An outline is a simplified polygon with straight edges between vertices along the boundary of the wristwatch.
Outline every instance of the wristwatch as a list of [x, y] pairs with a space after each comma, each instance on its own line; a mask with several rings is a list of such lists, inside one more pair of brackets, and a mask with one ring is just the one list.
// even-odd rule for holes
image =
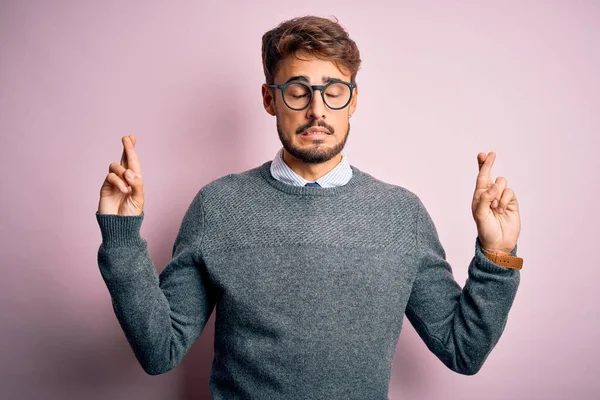
[[482, 247], [483, 254], [489, 259], [493, 262], [503, 267], [521, 270], [523, 264], [523, 260], [521, 257], [513, 256], [491, 252], [487, 250]]

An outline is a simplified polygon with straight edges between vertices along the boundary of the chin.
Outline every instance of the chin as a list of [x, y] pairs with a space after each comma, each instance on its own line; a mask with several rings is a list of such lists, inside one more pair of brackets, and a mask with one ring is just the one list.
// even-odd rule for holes
[[295, 133], [292, 135], [285, 134], [278, 122], [276, 123], [278, 135], [283, 146], [287, 152], [296, 158], [306, 163], [316, 164], [328, 161], [340, 154], [344, 147], [349, 136], [350, 127], [348, 124], [346, 135], [340, 139], [335, 132], [322, 139], [308, 140], [299, 136], [301, 134]]
[[341, 148], [339, 146], [331, 145], [322, 145], [317, 141], [313, 141], [313, 143], [308, 143], [308, 145], [284, 145], [285, 150], [299, 160], [305, 163], [314, 164], [322, 163], [330, 160], [337, 156], [341, 152]]

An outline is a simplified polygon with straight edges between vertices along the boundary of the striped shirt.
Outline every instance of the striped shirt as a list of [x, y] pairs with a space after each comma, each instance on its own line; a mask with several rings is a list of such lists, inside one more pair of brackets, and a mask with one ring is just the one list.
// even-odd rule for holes
[[[342, 150], [342, 161], [326, 174], [315, 181], [322, 187], [325, 188], [335, 187], [345, 185], [351, 178], [353, 173], [347, 158], [347, 157]], [[296, 186], [304, 186], [310, 182], [299, 175], [290, 168], [284, 161], [282, 157], [283, 151], [283, 146], [277, 153], [271, 165], [270, 170], [272, 177], [285, 183]]]

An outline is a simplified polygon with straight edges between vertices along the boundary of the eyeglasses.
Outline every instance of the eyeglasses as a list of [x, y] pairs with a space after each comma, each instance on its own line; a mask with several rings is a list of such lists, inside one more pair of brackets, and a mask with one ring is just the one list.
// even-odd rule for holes
[[314, 90], [320, 90], [322, 99], [327, 106], [334, 110], [339, 110], [345, 108], [351, 101], [353, 89], [358, 86], [354, 83], [347, 82], [337, 79], [333, 79], [324, 85], [309, 85], [306, 83], [298, 81], [294, 81], [283, 84], [275, 85], [268, 85], [269, 87], [280, 89], [284, 102], [290, 109], [298, 111], [306, 109], [312, 101], [314, 94]]

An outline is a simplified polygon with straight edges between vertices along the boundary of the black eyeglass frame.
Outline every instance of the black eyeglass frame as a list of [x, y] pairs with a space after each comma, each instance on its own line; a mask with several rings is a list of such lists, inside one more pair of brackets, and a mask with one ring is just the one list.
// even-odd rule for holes
[[[283, 100], [287, 107], [293, 110], [297, 111], [301, 111], [309, 107], [313, 99], [315, 90], [320, 90], [322, 99], [324, 103], [328, 107], [333, 110], [339, 110], [343, 109], [349, 105], [352, 99], [353, 95], [353, 89], [357, 87], [357, 84], [337, 79], [331, 79], [327, 84], [323, 85], [310, 85], [305, 82], [301, 81], [292, 81], [282, 84], [276, 84], [268, 85], [268, 87], [273, 88], [280, 89]], [[301, 84], [308, 88], [310, 92], [310, 99], [304, 107], [300, 108], [296, 108], [292, 107], [286, 102], [284, 93], [287, 87], [292, 84]], [[330, 106], [325, 99], [325, 92], [327, 88], [331, 85], [336, 83], [340, 83], [344, 84], [348, 86], [350, 90], [350, 95], [347, 103], [340, 107], [335, 108]]]

